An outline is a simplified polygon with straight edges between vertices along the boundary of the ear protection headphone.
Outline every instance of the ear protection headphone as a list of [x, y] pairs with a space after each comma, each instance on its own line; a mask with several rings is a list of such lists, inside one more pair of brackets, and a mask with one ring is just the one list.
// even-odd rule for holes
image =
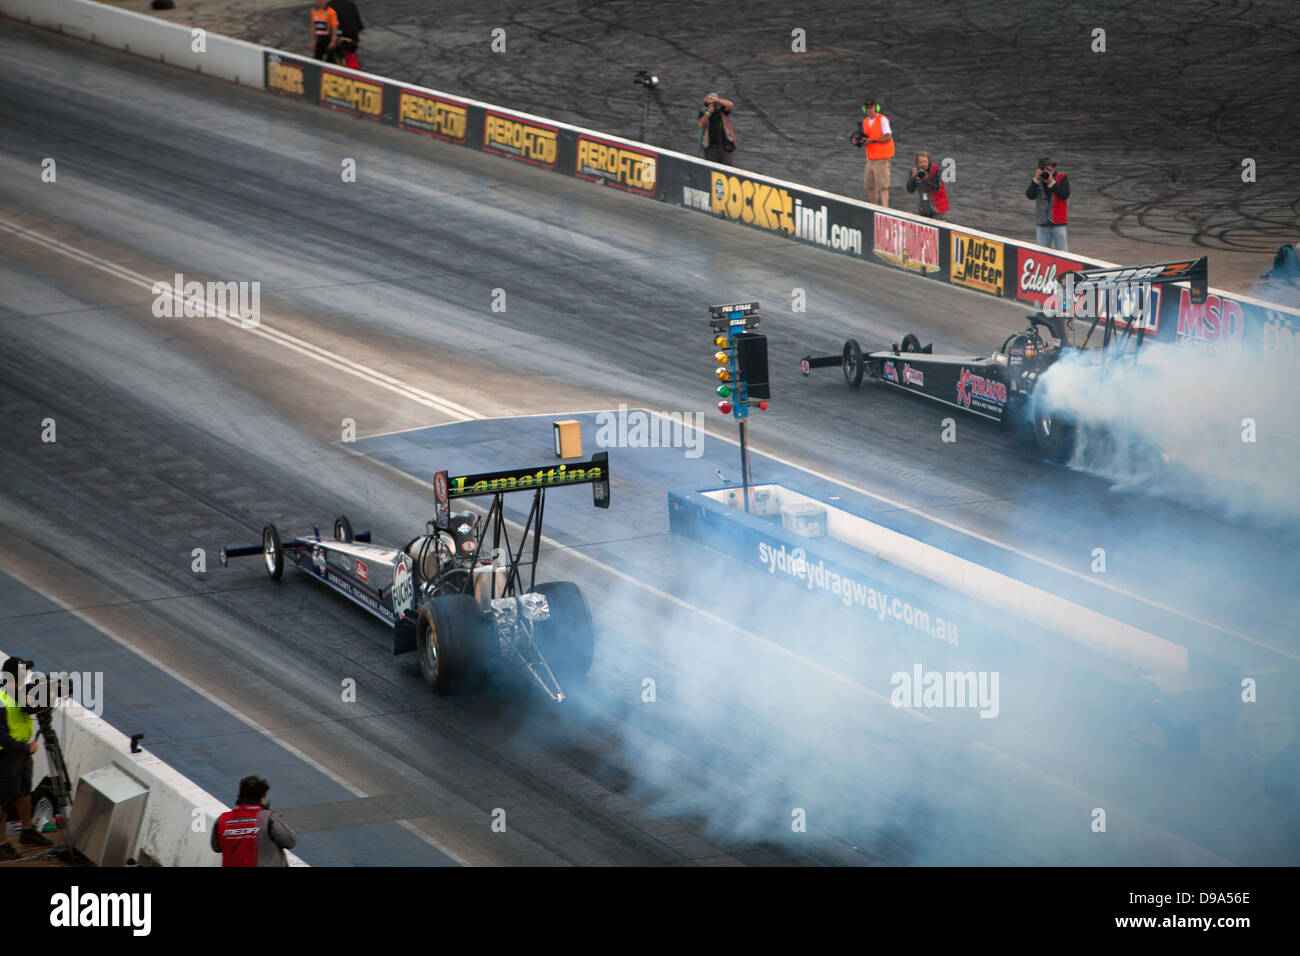
[[881, 105], [873, 100], [868, 100], [862, 107], [862, 113], [871, 113], [873, 106], [876, 113], [881, 112]]

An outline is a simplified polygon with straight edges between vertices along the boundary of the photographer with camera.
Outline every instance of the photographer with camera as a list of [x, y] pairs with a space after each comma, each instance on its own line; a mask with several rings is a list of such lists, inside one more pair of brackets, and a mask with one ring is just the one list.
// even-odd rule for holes
[[220, 815], [212, 832], [211, 850], [222, 854], [222, 867], [288, 867], [285, 851], [296, 846], [296, 835], [279, 814], [272, 811], [266, 798], [270, 784], [264, 779], [254, 775], [241, 780], [236, 806]]
[[859, 148], [866, 148], [866, 158], [863, 183], [871, 203], [888, 207], [888, 191], [891, 184], [890, 162], [895, 150], [889, 118], [882, 111], [881, 105], [869, 97], [862, 106], [862, 111], [867, 115], [863, 118], [860, 130], [851, 135], [851, 142]]
[[919, 192], [918, 203], [918, 211], [920, 215], [943, 221], [949, 206], [945, 186], [942, 180], [940, 167], [932, 163], [929, 153], [921, 152], [916, 155], [916, 164], [912, 169], [906, 187], [908, 193]]
[[1037, 245], [1053, 248], [1063, 252], [1067, 251], [1067, 215], [1070, 190], [1065, 174], [1057, 171], [1057, 163], [1048, 157], [1040, 157], [1033, 178], [1026, 191], [1026, 197], [1036, 201], [1037, 225]]
[[715, 91], [704, 97], [697, 124], [701, 130], [700, 143], [705, 160], [728, 165], [734, 165], [732, 154], [738, 146], [734, 130], [728, 118], [734, 106], [733, 102], [723, 98]]
[[38, 748], [35, 724], [27, 700], [28, 672], [34, 663], [9, 656], [0, 669], [0, 702], [4, 708], [5, 722], [0, 728], [0, 862], [18, 859], [21, 855], [9, 842], [7, 825], [10, 807], [15, 807], [23, 825], [19, 841], [24, 846], [49, 847], [52, 843], [33, 827], [31, 808], [33, 772], [33, 756]]

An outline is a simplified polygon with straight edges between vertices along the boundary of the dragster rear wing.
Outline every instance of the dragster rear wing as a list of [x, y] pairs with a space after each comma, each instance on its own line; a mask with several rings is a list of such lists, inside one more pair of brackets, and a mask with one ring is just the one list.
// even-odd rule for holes
[[1189, 282], [1192, 304], [1201, 304], [1206, 301], [1208, 289], [1208, 258], [1203, 256], [1197, 259], [1130, 267], [1102, 267], [1072, 271], [1071, 275], [1076, 276], [1075, 287], [1086, 285], [1113, 286], [1139, 284], [1160, 285], [1182, 281]]
[[547, 465], [487, 473], [450, 477], [446, 471], [436, 473], [434, 483], [437, 525], [444, 527], [449, 520], [449, 501], [453, 498], [491, 495], [590, 484], [593, 489], [593, 505], [598, 508], [608, 508], [610, 503], [610, 473], [607, 451], [595, 452], [589, 461], [556, 465]]

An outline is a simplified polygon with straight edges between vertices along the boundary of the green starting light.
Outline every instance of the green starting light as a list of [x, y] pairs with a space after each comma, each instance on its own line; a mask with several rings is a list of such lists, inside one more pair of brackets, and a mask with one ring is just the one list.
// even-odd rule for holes
[[725, 398], [729, 397], [731, 394], [731, 388], [727, 385], [724, 384], [717, 387], [717, 393], [720, 397]]

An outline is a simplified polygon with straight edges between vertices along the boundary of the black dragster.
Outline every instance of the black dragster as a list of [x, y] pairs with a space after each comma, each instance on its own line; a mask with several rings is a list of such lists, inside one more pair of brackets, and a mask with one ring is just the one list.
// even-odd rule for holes
[[[847, 339], [839, 355], [802, 357], [801, 370], [806, 377], [812, 369], [839, 366], [848, 385], [858, 388], [864, 376], [1004, 425], [1032, 421], [1035, 442], [1046, 459], [1064, 462], [1073, 450], [1075, 429], [1068, 417], [1035, 398], [1038, 379], [1069, 349], [1086, 350], [1099, 323], [1105, 329], [1099, 347], [1088, 353], [1103, 371], [1107, 362], [1123, 357], [1135, 359], [1150, 323], [1145, 312], [1153, 285], [1189, 280], [1193, 302], [1205, 302], [1207, 276], [1205, 257], [1196, 260], [1134, 267], [1107, 267], [1079, 271], [1063, 277], [1056, 302], [1070, 302], [1070, 309], [1055, 308], [1029, 315], [1026, 331], [1009, 335], [997, 350], [986, 356], [936, 354], [911, 333], [887, 349], [863, 352], [857, 340]], [[1091, 316], [1093, 323], [1077, 348], [1071, 341], [1074, 318]]]

